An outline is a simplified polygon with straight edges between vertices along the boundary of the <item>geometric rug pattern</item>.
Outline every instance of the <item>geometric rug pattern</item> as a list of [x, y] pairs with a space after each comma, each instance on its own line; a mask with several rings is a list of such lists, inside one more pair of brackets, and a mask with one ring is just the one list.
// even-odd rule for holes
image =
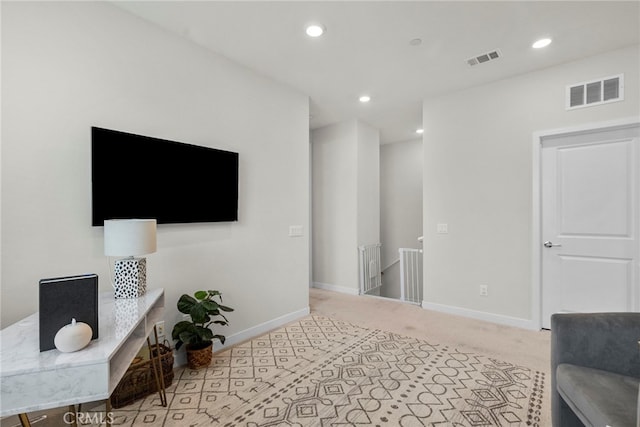
[[167, 389], [168, 408], [160, 407], [157, 394], [113, 412], [113, 426], [160, 426], [164, 427], [203, 426], [235, 427], [346, 426], [410, 427], [421, 426], [539, 426], [545, 387], [544, 373], [481, 355], [380, 330], [375, 330], [317, 315], [311, 315], [278, 330], [215, 354], [210, 367], [197, 370], [178, 368], [173, 384]]

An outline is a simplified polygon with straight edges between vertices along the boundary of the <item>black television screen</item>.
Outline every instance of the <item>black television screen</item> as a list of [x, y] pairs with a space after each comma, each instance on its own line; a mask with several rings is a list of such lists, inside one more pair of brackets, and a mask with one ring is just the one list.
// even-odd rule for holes
[[155, 218], [158, 223], [182, 223], [238, 221], [238, 153], [149, 137], [96, 127], [92, 127], [92, 226], [102, 226], [105, 219], [144, 218]]

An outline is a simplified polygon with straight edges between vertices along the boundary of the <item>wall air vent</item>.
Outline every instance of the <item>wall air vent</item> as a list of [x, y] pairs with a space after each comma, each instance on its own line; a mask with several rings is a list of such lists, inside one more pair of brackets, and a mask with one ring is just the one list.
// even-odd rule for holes
[[501, 52], [497, 49], [490, 52], [475, 56], [466, 60], [468, 65], [473, 66], [491, 61], [502, 57]]
[[573, 109], [613, 102], [622, 101], [624, 98], [624, 74], [618, 75], [581, 83], [570, 85], [566, 87], [566, 110]]

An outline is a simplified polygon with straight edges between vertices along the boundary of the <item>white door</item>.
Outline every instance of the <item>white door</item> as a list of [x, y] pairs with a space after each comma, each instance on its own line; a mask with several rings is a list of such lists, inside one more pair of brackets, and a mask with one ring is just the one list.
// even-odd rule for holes
[[639, 221], [640, 179], [640, 124], [592, 131], [546, 137], [542, 138], [542, 236], [541, 249], [542, 271], [542, 326], [549, 329], [551, 313], [563, 312], [640, 311], [640, 258]]

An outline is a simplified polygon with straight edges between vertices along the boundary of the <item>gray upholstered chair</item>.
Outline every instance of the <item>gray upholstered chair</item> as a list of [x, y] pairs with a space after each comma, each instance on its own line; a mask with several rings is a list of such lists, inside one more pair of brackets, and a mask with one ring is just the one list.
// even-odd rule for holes
[[554, 427], [592, 426], [603, 427], [640, 427], [639, 389], [640, 377], [640, 313], [588, 313], [583, 314], [554, 314], [551, 319], [551, 371], [552, 423]]

